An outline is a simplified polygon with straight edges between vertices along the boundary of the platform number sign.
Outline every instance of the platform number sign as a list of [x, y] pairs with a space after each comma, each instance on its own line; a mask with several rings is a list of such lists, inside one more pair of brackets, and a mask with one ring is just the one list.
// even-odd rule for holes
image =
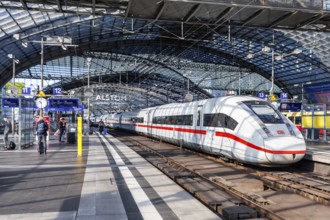
[[62, 89], [60, 88], [53, 88], [53, 95], [62, 95]]
[[280, 98], [283, 99], [288, 99], [288, 93], [281, 92], [280, 94]]
[[258, 98], [260, 98], [264, 99], [266, 97], [264, 92], [259, 92], [258, 94]]
[[23, 87], [22, 90], [22, 94], [25, 95], [30, 95], [31, 93], [31, 88], [29, 87]]

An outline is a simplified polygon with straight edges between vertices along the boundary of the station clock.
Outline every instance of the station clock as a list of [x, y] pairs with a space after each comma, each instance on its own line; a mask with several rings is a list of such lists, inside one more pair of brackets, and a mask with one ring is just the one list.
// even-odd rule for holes
[[45, 98], [39, 97], [41, 98], [37, 98], [36, 101], [36, 106], [39, 108], [43, 108], [47, 106], [47, 100]]

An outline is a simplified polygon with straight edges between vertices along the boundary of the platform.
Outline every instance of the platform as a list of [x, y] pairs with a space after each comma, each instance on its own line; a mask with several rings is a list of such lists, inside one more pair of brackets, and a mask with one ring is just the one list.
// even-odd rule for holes
[[47, 155], [39, 155], [35, 146], [28, 149], [11, 151], [0, 151], [0, 220], [15, 219], [58, 219], [62, 220], [67, 219], [187, 219], [219, 219], [219, 217], [201, 203], [125, 145], [109, 135], [101, 136], [95, 135], [83, 138], [84, 148], [82, 157], [76, 157], [76, 144], [58, 144], [54, 137], [50, 141]]
[[330, 164], [330, 145], [329, 143], [315, 142], [307, 142], [307, 150], [304, 159], [315, 161], [323, 163]]
[[302, 170], [315, 173], [326, 176], [330, 176], [330, 145], [329, 143], [317, 142], [306, 142], [307, 148], [306, 153], [303, 159], [303, 160], [293, 166], [297, 167]]

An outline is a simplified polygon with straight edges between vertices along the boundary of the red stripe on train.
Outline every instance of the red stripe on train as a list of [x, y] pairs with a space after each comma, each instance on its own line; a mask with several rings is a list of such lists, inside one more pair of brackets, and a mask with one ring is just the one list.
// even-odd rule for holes
[[132, 124], [135, 126], [139, 127], [143, 127], [157, 129], [168, 130], [172, 130], [173, 132], [173, 127], [158, 126], [152, 126], [140, 124]]
[[161, 126], [152, 126], [140, 124], [135, 124], [135, 126], [139, 127], [143, 127], [156, 129], [167, 130], [182, 132], [198, 134], [202, 134], [204, 135], [206, 134], [206, 130], [199, 130], [184, 128], [169, 127]]
[[[306, 150], [287, 151], [283, 150], [271, 150], [262, 148], [234, 135], [229, 133], [223, 132], [217, 132], [216, 131], [215, 136], [224, 137], [226, 137], [243, 144], [247, 146], [256, 150], [262, 151], [266, 153], [277, 154], [305, 154]], [[138, 127], [143, 127], [156, 129], [167, 130], [190, 133], [206, 135], [206, 130], [199, 130], [183, 128], [170, 127], [160, 126], [153, 126], [141, 124], [133, 124]]]
[[215, 135], [218, 136], [222, 137], [226, 137], [241, 143], [245, 145], [254, 149], [268, 153], [275, 154], [305, 154], [306, 152], [306, 150], [289, 151], [277, 150], [273, 150], [265, 149], [261, 147], [255, 145], [236, 136], [232, 134], [223, 132], [216, 132]]
[[197, 134], [201, 134], [205, 135], [206, 134], [206, 130], [197, 130], [193, 129], [179, 128], [175, 128], [175, 131], [184, 132]]

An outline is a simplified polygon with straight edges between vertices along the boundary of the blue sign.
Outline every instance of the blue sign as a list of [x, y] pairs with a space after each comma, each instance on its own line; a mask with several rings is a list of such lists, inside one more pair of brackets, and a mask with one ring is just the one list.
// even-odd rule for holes
[[280, 98], [283, 99], [288, 99], [288, 93], [285, 93], [281, 92], [280, 94]]
[[53, 88], [53, 95], [62, 95], [62, 89], [60, 88]]
[[264, 92], [259, 92], [258, 94], [258, 98], [262, 98], [262, 99], [266, 98], [266, 96]]
[[50, 107], [48, 106], [44, 108], [45, 111], [52, 112], [58, 112], [62, 111], [71, 112], [77, 112], [82, 113], [84, 109], [85, 108], [81, 105], [78, 105], [78, 108], [66, 107]]
[[26, 95], [30, 95], [31, 93], [31, 88], [29, 87], [23, 87], [22, 90], [22, 94]]
[[35, 105], [34, 99], [30, 98], [26, 99], [28, 98], [22, 98], [21, 101], [21, 108], [24, 109], [28, 109], [26, 110], [33, 109], [34, 107], [34, 103]]
[[280, 103], [280, 108], [278, 108], [282, 111], [288, 111], [297, 112], [301, 111], [302, 104], [300, 103]]
[[8, 107], [6, 108], [14, 108], [19, 107], [19, 99], [17, 98], [2, 98], [2, 107], [4, 108]]
[[51, 108], [68, 108], [72, 109], [74, 108], [78, 108], [78, 99], [59, 99], [61, 98], [55, 99], [55, 98], [53, 99], [48, 99], [49, 103], [48, 107]]

